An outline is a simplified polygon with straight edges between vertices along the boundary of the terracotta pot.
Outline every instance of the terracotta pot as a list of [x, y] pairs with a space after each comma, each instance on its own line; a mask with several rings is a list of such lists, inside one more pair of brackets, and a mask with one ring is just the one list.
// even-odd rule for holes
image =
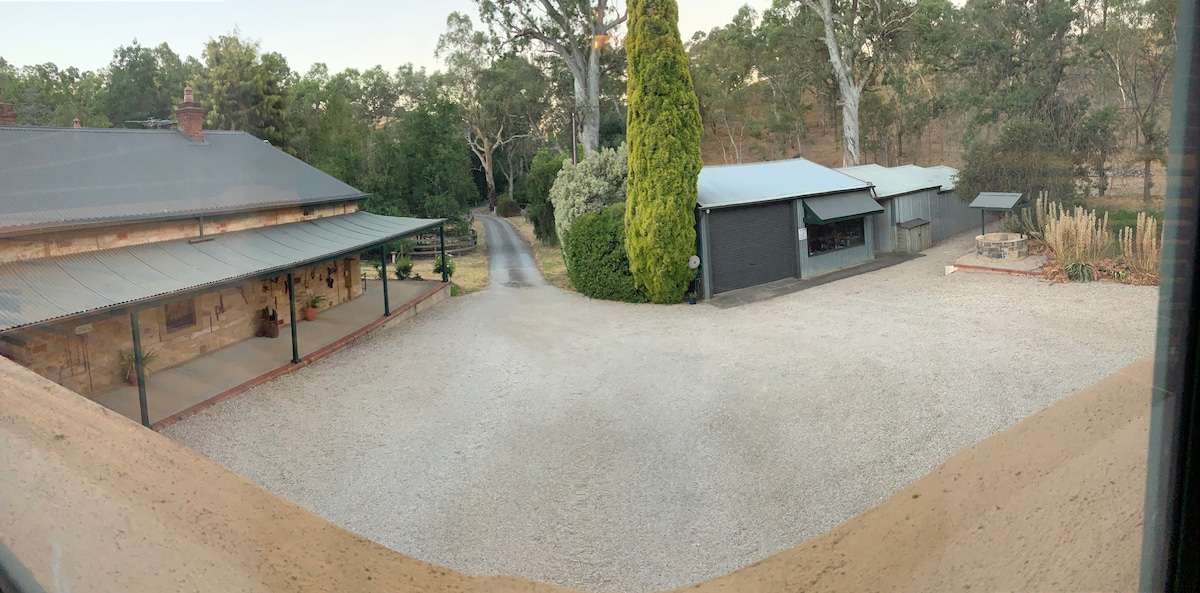
[[304, 317], [306, 321], [313, 321], [317, 318], [318, 308], [304, 308]]
[[125, 379], [127, 384], [135, 387], [138, 383], [135, 369], [128, 369]]

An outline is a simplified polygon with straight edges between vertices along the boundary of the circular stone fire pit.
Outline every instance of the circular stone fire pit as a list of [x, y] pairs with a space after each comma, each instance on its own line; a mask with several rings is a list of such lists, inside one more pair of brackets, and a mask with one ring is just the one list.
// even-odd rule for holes
[[1028, 240], [1020, 234], [999, 232], [976, 236], [977, 257], [980, 259], [997, 261], [1022, 259], [1028, 255]]

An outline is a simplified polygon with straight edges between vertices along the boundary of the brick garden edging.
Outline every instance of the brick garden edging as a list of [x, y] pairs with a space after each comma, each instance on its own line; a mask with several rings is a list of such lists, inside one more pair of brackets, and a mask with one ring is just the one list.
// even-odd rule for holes
[[190, 407], [153, 423], [152, 430], [158, 431], [251, 389], [303, 368], [339, 350], [366, 340], [389, 322], [414, 317], [417, 313], [418, 306], [432, 299], [431, 305], [449, 298], [450, 284], [438, 282], [434, 287], [392, 312], [391, 316], [383, 316], [301, 358], [301, 362], [296, 364], [287, 363], [283, 366], [238, 385]]

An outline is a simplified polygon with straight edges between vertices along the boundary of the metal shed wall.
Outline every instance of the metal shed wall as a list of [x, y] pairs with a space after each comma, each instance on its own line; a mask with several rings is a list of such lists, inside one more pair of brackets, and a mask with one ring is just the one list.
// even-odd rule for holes
[[931, 221], [932, 239], [935, 243], [953, 236], [978, 225], [978, 214], [959, 201], [954, 192], [939, 192], [932, 189], [893, 198], [893, 217], [890, 224], [921, 218]]
[[[875, 259], [875, 235], [873, 227], [874, 218], [878, 215], [864, 217], [865, 245], [809, 257], [807, 240], [799, 242], [800, 278], [809, 278], [869, 261]], [[804, 227], [803, 208], [796, 208], [799, 213], [797, 224]]]
[[894, 212], [895, 207], [892, 198], [878, 200], [884, 211], [871, 217], [874, 230], [874, 243], [876, 251], [888, 253], [895, 251], [896, 241], [895, 226], [896, 220]]

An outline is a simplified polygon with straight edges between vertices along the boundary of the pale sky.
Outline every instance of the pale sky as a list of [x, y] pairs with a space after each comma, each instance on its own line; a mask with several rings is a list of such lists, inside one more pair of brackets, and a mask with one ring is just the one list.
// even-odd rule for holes
[[[47, 62], [89, 70], [103, 68], [111, 61], [113, 49], [137, 39], [145, 47], [167, 42], [178, 55], [199, 57], [204, 42], [239, 27], [243, 35], [259, 40], [264, 51], [277, 51], [286, 57], [292, 70], [304, 73], [314, 62], [325, 62], [333, 72], [349, 67], [365, 69], [381, 63], [388, 72], [407, 62], [433, 69], [439, 66], [433, 54], [447, 15], [456, 10], [471, 15], [478, 25], [478, 15], [472, 0], [250, 0], [184, 1], [162, 0], [113, 1], [0, 0], [0, 56], [18, 66]], [[680, 0], [680, 31], [685, 42], [697, 31], [728, 23], [741, 5], [749, 4], [761, 12], [771, 0]], [[616, 0], [623, 11], [623, 0]]]

